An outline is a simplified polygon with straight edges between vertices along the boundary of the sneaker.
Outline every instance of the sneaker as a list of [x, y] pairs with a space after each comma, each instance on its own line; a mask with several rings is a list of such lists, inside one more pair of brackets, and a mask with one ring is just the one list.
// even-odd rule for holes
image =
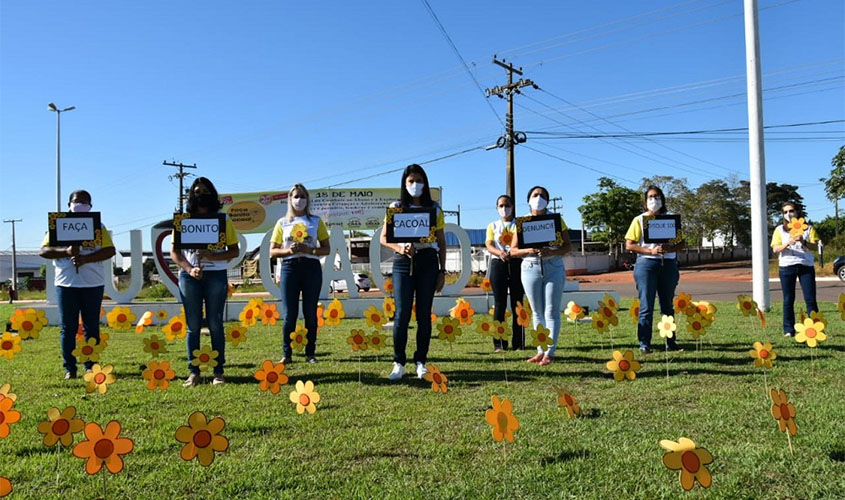
[[539, 353], [525, 361], [531, 363], [539, 363], [543, 358], [543, 354]]
[[420, 379], [424, 379], [425, 374], [429, 372], [428, 371], [424, 363], [420, 362], [416, 362], [416, 369], [417, 377]]
[[501, 353], [505, 351], [501, 348], [496, 348], [494, 351], [494, 353]]
[[667, 349], [668, 351], [673, 352], [684, 352], [684, 348], [681, 347], [676, 345], [677, 346], [669, 346]]
[[791, 337], [794, 335], [790, 332], [785, 332], [784, 335], [784, 337]]
[[68, 372], [70, 371], [66, 372], [64, 376], [64, 380], [68, 380], [77, 378], [77, 374], [74, 372]]
[[405, 369], [403, 365], [396, 362], [394, 362], [393, 371], [389, 374], [388, 378], [393, 381], [399, 380], [403, 377], [405, 373]]
[[292, 361], [292, 359], [288, 357], [284, 356], [286, 357], [280, 358], [282, 359], [278, 362], [281, 364], [287, 365], [291, 363]]
[[191, 373], [184, 383], [183, 382], [183, 387], [192, 387], [198, 385], [199, 385], [200, 379], [199, 375], [195, 373]]
[[317, 363], [317, 359], [314, 357], [306, 357], [306, 362], [310, 363], [311, 364]]
[[649, 347], [640, 347], [640, 350], [641, 354], [646, 355], [652, 353], [652, 349]]
[[223, 385], [225, 382], [223, 375], [215, 375], [212, 382], [212, 385], [216, 386]]

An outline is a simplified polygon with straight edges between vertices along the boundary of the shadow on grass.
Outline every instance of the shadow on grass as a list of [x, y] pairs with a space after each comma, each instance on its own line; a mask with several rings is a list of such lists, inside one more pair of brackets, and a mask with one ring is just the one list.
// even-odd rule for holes
[[545, 457], [540, 460], [540, 465], [545, 467], [546, 466], [553, 465], [579, 459], [585, 459], [589, 457], [591, 453], [585, 449], [580, 450], [566, 450], [555, 456]]
[[845, 462], [845, 449], [837, 449], [830, 452], [829, 456], [831, 460], [839, 462]]

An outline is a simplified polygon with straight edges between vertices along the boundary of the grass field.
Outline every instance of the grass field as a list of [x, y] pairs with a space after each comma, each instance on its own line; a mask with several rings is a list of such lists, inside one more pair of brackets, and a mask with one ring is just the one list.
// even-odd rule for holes
[[[448, 394], [435, 394], [427, 383], [408, 376], [400, 383], [389, 383], [390, 352], [364, 354], [361, 362], [346, 342], [349, 328], [365, 328], [363, 320], [347, 320], [339, 327], [322, 329], [318, 339], [319, 364], [308, 365], [299, 354], [284, 372], [292, 378], [277, 396], [259, 390], [253, 374], [263, 360], [280, 358], [280, 326], [251, 327], [246, 344], [227, 348], [226, 386], [180, 387], [186, 373], [183, 342], [171, 343], [162, 358], [171, 362], [179, 377], [167, 391], [147, 391], [139, 369], [150, 359], [135, 332], [114, 332], [102, 360], [115, 366], [117, 380], [103, 396], [86, 395], [83, 380], [63, 381], [56, 326], [45, 328], [39, 339], [22, 342], [23, 351], [10, 361], [0, 357], [0, 384], [10, 382], [23, 418], [0, 443], [0, 476], [8, 477], [15, 486], [11, 498], [92, 498], [102, 495], [103, 479], [85, 474], [84, 461], [42, 445], [37, 426], [50, 407], [76, 406], [78, 417], [103, 424], [117, 418], [135, 445], [123, 472], [106, 477], [107, 498], [533, 498], [680, 498], [679, 474], [662, 466], [659, 440], [686, 436], [714, 454], [712, 487], [689, 495], [717, 498], [842, 498], [845, 487], [845, 327], [832, 303], [821, 303], [829, 335], [811, 364], [809, 348], [781, 335], [779, 303], [768, 315], [769, 328], [761, 332], [730, 303], [717, 303], [719, 311], [698, 355], [684, 326], [678, 327], [686, 352], [672, 355], [668, 380], [662, 350], [642, 358], [643, 368], [633, 382], [616, 382], [604, 366], [611, 357], [607, 334], [600, 338], [588, 325], [565, 324], [555, 363], [545, 368], [524, 362], [530, 351], [493, 355], [492, 342], [469, 329], [454, 345], [433, 339], [429, 359], [451, 378]], [[207, 467], [181, 461], [174, 433], [194, 409], [225, 418], [230, 448]], [[772, 415], [761, 371], [747, 354], [754, 340], [773, 341], [778, 357], [768, 376], [768, 385], [784, 389], [797, 409], [794, 458]], [[513, 445], [494, 442], [484, 416], [493, 395], [512, 399], [520, 427]], [[296, 380], [313, 380], [322, 398], [315, 415], [298, 414], [287, 396]], [[620, 311], [620, 323], [614, 333], [616, 347], [636, 348], [635, 329], [626, 311]], [[552, 386], [562, 386], [576, 397], [585, 415], [569, 421]], [[0, 318], [6, 319], [13, 309], [0, 305]]]

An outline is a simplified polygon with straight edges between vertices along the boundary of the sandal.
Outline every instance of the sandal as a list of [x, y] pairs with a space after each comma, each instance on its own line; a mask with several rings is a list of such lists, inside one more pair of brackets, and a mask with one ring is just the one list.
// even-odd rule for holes
[[544, 355], [542, 359], [539, 363], [540, 366], [545, 366], [550, 364], [553, 362], [553, 358], [548, 355]]
[[538, 354], [527, 360], [527, 362], [532, 363], [539, 363], [543, 358], [543, 354], [538, 353]]

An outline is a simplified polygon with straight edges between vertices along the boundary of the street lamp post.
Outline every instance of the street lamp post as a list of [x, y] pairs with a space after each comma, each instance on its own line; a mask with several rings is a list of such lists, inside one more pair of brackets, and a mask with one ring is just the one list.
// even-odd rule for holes
[[75, 109], [75, 106], [68, 107], [63, 109], [60, 109], [52, 102], [48, 104], [48, 110], [57, 113], [57, 141], [56, 164], [56, 193], [57, 199], [56, 210], [57, 212], [61, 211], [61, 174], [60, 165], [61, 161], [60, 138], [60, 116], [62, 112], [70, 111]]

